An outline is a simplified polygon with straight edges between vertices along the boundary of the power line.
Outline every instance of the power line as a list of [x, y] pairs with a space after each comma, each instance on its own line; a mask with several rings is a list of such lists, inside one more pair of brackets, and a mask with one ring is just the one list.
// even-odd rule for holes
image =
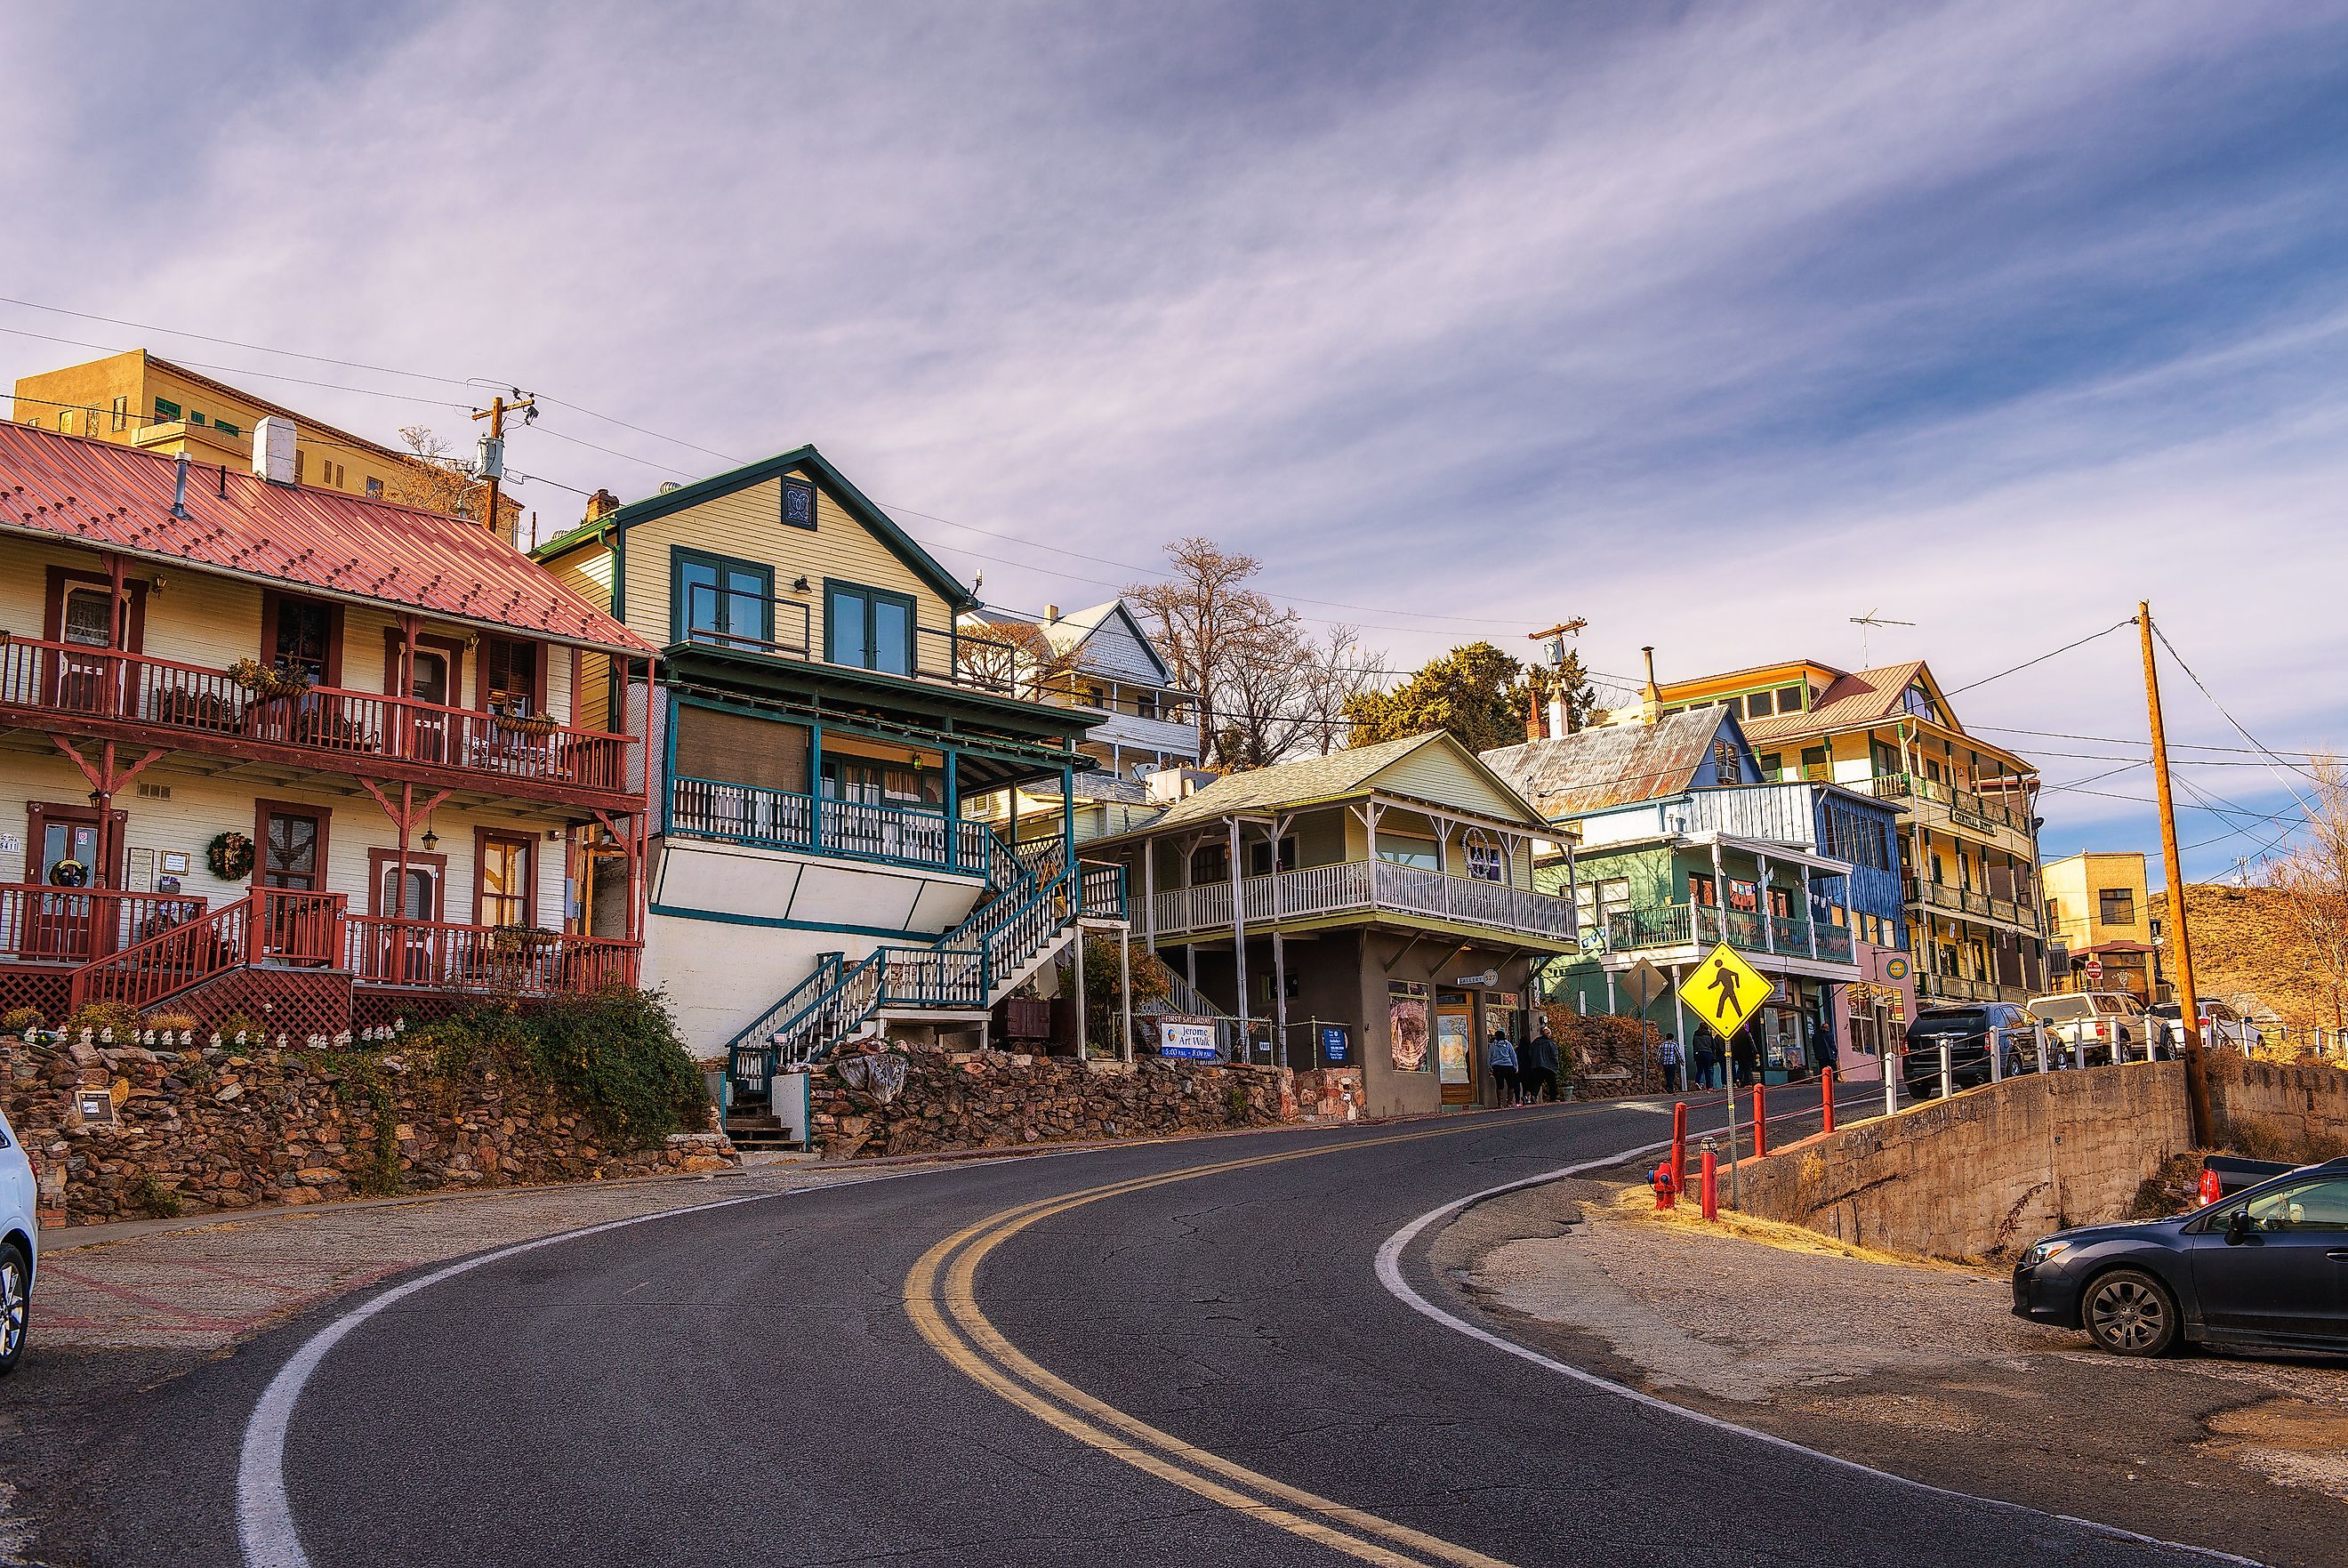
[[[422, 406], [471, 411], [470, 404], [448, 402], [408, 394], [358, 387], [242, 367], [191, 360], [177, 360], [170, 362], [189, 367], [288, 382], [303, 386], [390, 399]], [[0, 326], [0, 333], [114, 354], [129, 352], [119, 347], [33, 332], [26, 329]]]
[[1943, 689], [1942, 696], [1952, 697], [2041, 664], [2134, 624], [2134, 617], [2129, 617], [2104, 629], [2021, 664], [1959, 687]]
[[[2040, 730], [1993, 725], [1972, 725], [1972, 728], [1982, 731], [2111, 745], [2147, 746], [2148, 742], [2133, 738]], [[2167, 744], [2171, 751], [2178, 748], [2255, 755], [2263, 754], [2262, 748], [2169, 740]], [[2312, 752], [2291, 752], [2281, 754], [2297, 758], [2312, 758], [2322, 754]]]
[[129, 327], [142, 332], [152, 332], [242, 348], [253, 352], [342, 366], [348, 368], [464, 387], [474, 385], [472, 381], [384, 366], [261, 345], [181, 329], [160, 326], [0, 295], [0, 304]]
[[[2321, 786], [2328, 782], [2320, 776], [2288, 761], [2260, 741], [2218, 700], [2209, 687], [2186, 662], [2166, 636], [2164, 630], [2155, 622], [2154, 632], [2171, 656], [2201, 693], [2240, 735], [2260, 752]], [[2303, 808], [2312, 811], [2313, 808], [2293, 789], [2292, 793]]]

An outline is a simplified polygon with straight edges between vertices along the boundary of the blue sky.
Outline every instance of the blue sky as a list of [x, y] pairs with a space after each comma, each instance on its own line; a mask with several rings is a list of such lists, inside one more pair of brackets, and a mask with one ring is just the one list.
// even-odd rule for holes
[[[1923, 655], [1957, 687], [2116, 622], [2147, 595], [2185, 657], [2261, 741], [2312, 751], [2341, 738], [2340, 521], [2348, 489], [2348, 11], [2300, 5], [1624, 6], [628, 6], [211, 8], [164, 28], [125, 26], [120, 10], [11, 7], [0, 32], [19, 95], [1, 152], [0, 292], [23, 300], [434, 376], [511, 381], [561, 400], [513, 451], [549, 529], [601, 484], [627, 496], [811, 439], [998, 603], [1090, 603], [1191, 531], [1261, 555], [1268, 587], [1358, 624], [1402, 667], [1481, 634], [1515, 651], [1531, 628], [1579, 614], [1596, 669], [1630, 673], [1648, 643], [1669, 676], [1802, 655], [1855, 665], [1862, 612], [1918, 624], [1874, 634], [1877, 661]], [[0, 304], [0, 379], [87, 355], [25, 333], [173, 353], [363, 431], [463, 427], [464, 387], [280, 357]], [[2133, 639], [2119, 634], [1958, 699], [1970, 724], [2116, 738], [2122, 745], [2000, 732], [2066, 785], [2143, 750]], [[2046, 851], [2153, 844], [2142, 768], [2046, 796]], [[2207, 750], [2188, 778], [2255, 817], [2290, 800], [2256, 758]], [[2193, 811], [2188, 874], [2211, 875], [2273, 838], [2274, 825]], [[2227, 721], [2172, 671], [2172, 732], [2188, 743], [2241, 744]]]

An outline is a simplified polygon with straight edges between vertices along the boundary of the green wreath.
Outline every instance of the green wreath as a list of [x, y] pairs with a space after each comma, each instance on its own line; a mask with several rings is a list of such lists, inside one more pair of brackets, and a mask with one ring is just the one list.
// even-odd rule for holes
[[207, 866], [215, 877], [225, 882], [242, 881], [251, 873], [254, 863], [254, 844], [248, 836], [232, 831], [220, 833], [209, 845], [206, 853]]

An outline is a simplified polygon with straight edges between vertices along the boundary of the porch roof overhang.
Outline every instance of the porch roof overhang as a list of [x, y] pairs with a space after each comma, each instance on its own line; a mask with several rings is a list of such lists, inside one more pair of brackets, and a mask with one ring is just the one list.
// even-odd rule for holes
[[1732, 850], [1776, 863], [1801, 866], [1829, 876], [1849, 876], [1854, 869], [1854, 863], [1828, 857], [1797, 846], [1746, 838], [1714, 829], [1684, 835], [1683, 841], [1689, 846], [1709, 848], [1716, 842], [1723, 850]]
[[1517, 819], [1447, 805], [1386, 789], [1354, 789], [1269, 804], [1237, 805], [1230, 810], [1189, 817], [1170, 825], [1152, 821], [1097, 841], [1121, 847], [1162, 839], [1195, 838], [1222, 830], [1234, 820], [1246, 825], [1265, 827], [1309, 811], [1335, 809], [1352, 811], [1372, 805], [1415, 813], [1464, 826], [1482, 828], [1519, 839], [1546, 838], [1551, 826], [1534, 818]]
[[724, 708], [958, 753], [965, 795], [1094, 769], [1099, 765], [1075, 746], [1095, 719], [1082, 713], [827, 665], [805, 665], [747, 652], [680, 645], [664, 650], [662, 683], [671, 690]]

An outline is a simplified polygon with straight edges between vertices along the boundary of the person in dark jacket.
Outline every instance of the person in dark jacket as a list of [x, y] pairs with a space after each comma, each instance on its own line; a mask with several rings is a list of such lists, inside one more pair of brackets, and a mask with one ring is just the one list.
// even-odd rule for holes
[[1560, 1064], [1560, 1056], [1556, 1041], [1545, 1023], [1539, 1026], [1536, 1035], [1521, 1052], [1520, 1071], [1523, 1092], [1528, 1102], [1537, 1104], [1545, 1087], [1552, 1102], [1558, 1099], [1557, 1075]]

